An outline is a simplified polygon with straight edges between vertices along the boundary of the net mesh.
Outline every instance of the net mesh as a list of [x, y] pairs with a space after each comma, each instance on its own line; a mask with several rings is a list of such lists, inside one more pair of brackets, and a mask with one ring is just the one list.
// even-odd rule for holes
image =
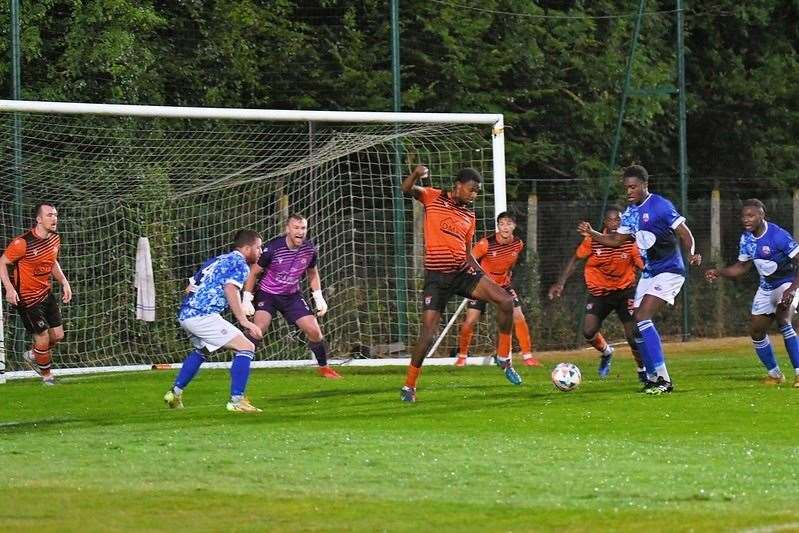
[[[418, 161], [430, 166], [432, 177], [424, 184], [448, 189], [453, 173], [468, 165], [482, 172], [487, 181], [476, 205], [479, 235], [493, 228], [493, 204], [491, 132], [488, 126], [445, 124], [342, 124], [276, 123], [26, 114], [17, 115], [21, 124], [21, 151], [15, 151], [13, 114], [0, 114], [3, 140], [0, 144], [0, 235], [3, 245], [32, 225], [31, 210], [41, 200], [53, 202], [59, 211], [59, 232], [62, 238], [60, 262], [73, 288], [74, 301], [62, 307], [67, 335], [54, 354], [54, 363], [63, 368], [181, 361], [189, 345], [175, 318], [187, 279], [205, 259], [229, 250], [233, 233], [240, 228], [258, 229], [266, 240], [280, 233], [289, 211], [303, 213], [309, 220], [310, 236], [319, 248], [322, 283], [330, 308], [321, 325], [334, 356], [382, 355], [391, 343], [408, 350], [419, 329], [422, 269], [419, 209], [399, 194], [399, 171], [404, 175]], [[149, 238], [156, 294], [156, 321], [147, 323], [136, 319], [136, 250], [139, 237]], [[262, 359], [309, 358], [309, 352], [283, 320], [276, 320], [257, 356]], [[19, 319], [12, 312], [5, 322], [9, 370], [19, 369], [28, 341]], [[475, 346], [488, 346], [492, 340], [484, 334], [475, 340]], [[16, 197], [14, 183], [19, 183], [22, 197]]]

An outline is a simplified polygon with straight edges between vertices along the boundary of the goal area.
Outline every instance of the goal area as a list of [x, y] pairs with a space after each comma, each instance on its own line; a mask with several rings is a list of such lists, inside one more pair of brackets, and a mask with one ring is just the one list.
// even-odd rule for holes
[[[54, 368], [98, 371], [180, 362], [191, 346], [175, 318], [188, 279], [204, 260], [230, 250], [233, 233], [240, 228], [258, 229], [265, 241], [280, 234], [290, 212], [302, 213], [309, 221], [309, 236], [319, 249], [319, 270], [330, 311], [320, 322], [334, 359], [405, 357], [418, 333], [421, 306], [422, 262], [421, 210], [398, 188], [403, 177], [419, 162], [428, 166], [432, 174], [422, 185], [448, 189], [458, 169], [473, 166], [487, 179], [475, 205], [479, 235], [494, 231], [494, 216], [505, 208], [503, 116], [490, 114], [431, 114], [221, 109], [15, 101], [0, 101], [0, 184], [0, 227], [2, 246], [34, 224], [32, 209], [41, 201], [51, 202], [58, 208], [62, 246], [59, 261], [73, 288], [73, 302], [62, 306], [66, 336], [53, 353]], [[256, 357], [261, 362], [311, 362], [304, 340], [277, 316]], [[21, 354], [30, 342], [19, 319], [4, 301], [0, 348], [9, 377], [23, 369]], [[143, 244], [149, 252], [155, 303], [139, 299], [136, 285], [147, 279], [146, 263], [140, 263]], [[476, 351], [493, 349], [493, 327], [484, 327], [474, 342]], [[154, 321], [137, 319], [137, 307], [154, 306]], [[209, 359], [223, 364], [231, 356], [221, 349]], [[454, 342], [441, 342], [438, 353], [444, 355]], [[452, 301], [448, 314], [461, 302]]]

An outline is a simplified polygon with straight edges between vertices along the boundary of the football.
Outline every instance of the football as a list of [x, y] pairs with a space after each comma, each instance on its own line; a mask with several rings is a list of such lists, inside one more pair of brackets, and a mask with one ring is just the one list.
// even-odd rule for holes
[[571, 363], [560, 363], [552, 370], [551, 377], [552, 382], [557, 389], [561, 391], [568, 392], [577, 388], [581, 382], [581, 373], [578, 367]]

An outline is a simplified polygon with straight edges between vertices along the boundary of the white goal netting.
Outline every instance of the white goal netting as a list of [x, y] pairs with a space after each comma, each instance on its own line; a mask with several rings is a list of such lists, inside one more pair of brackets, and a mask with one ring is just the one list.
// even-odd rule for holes
[[[280, 233], [288, 212], [300, 212], [308, 218], [310, 235], [320, 250], [319, 268], [330, 309], [321, 325], [335, 357], [379, 356], [409, 349], [418, 333], [422, 274], [418, 211], [399, 191], [399, 181], [417, 162], [428, 164], [433, 175], [427, 184], [448, 189], [453, 174], [465, 165], [479, 169], [487, 179], [477, 203], [478, 235], [493, 230], [492, 126], [443, 123], [366, 124], [241, 121], [18, 113], [20, 137], [15, 138], [14, 113], [0, 113], [0, 239], [3, 249], [13, 236], [32, 226], [31, 210], [42, 199], [53, 203], [59, 210], [59, 232], [62, 237], [61, 264], [72, 285], [74, 301], [62, 307], [67, 335], [54, 354], [54, 364], [62, 368], [179, 362], [190, 347], [175, 318], [187, 279], [206, 258], [228, 251], [233, 233], [240, 228], [256, 228], [266, 240]], [[139, 237], [149, 238], [156, 294], [156, 321], [147, 323], [136, 319], [136, 250]], [[257, 356], [262, 360], [308, 359], [310, 353], [282, 319], [276, 319]], [[21, 369], [21, 352], [29, 343], [19, 320], [4, 302], [7, 370]], [[475, 350], [489, 350], [493, 340], [484, 334], [475, 340]], [[455, 344], [454, 330], [438, 351], [443, 355]], [[493, 334], [493, 323], [481, 330]]]

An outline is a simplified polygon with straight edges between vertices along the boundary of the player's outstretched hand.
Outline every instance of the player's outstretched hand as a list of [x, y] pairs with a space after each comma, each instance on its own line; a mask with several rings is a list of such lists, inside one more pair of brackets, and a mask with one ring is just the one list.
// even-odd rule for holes
[[564, 289], [563, 285], [559, 283], [554, 283], [550, 288], [548, 292], [548, 296], [549, 300], [553, 300], [561, 297], [563, 289]]
[[240, 323], [254, 339], [259, 340], [263, 338], [263, 334], [258, 326], [252, 322], [248, 321]]
[[700, 266], [702, 261], [702, 256], [699, 254], [694, 254], [690, 256], [689, 260], [689, 264], [692, 265]]
[[715, 269], [708, 269], [705, 273], [704, 275], [706, 280], [707, 281], [711, 283], [715, 281], [719, 278], [719, 274], [718, 269], [713, 268]]
[[791, 286], [786, 290], [785, 290], [780, 301], [780, 305], [786, 308], [792, 305], [795, 295], [797, 289]]
[[577, 232], [584, 237], [590, 237], [593, 231], [593, 229], [590, 223], [585, 221], [583, 221], [578, 224], [577, 228]]

